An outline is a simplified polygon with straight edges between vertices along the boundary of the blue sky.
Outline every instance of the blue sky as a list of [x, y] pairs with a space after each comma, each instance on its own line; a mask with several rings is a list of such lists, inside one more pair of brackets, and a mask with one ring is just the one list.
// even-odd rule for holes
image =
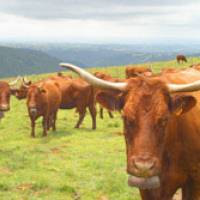
[[84, 42], [98, 42], [133, 43], [137, 41], [181, 40], [186, 41], [195, 40], [199, 40], [200, 32], [200, 0], [168, 0], [164, 1], [160, 0], [77, 0], [42, 0], [38, 1], [34, 0], [0, 0], [0, 41], [31, 41]]

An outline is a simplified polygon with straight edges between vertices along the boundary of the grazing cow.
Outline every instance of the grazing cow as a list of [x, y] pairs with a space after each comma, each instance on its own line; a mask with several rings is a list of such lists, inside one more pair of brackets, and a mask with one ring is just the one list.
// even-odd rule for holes
[[59, 108], [61, 100], [61, 94], [58, 85], [53, 82], [53, 81], [50, 80], [43, 83], [37, 84], [33, 84], [28, 88], [27, 95], [27, 105], [29, 116], [31, 120], [31, 125], [32, 129], [31, 134], [32, 137], [35, 137], [35, 120], [41, 116], [43, 117], [43, 136], [47, 136], [47, 131], [51, 126], [53, 130], [56, 130], [56, 120], [57, 112]]
[[151, 76], [152, 76], [153, 72], [152, 74], [152, 70], [151, 68], [143, 67], [126, 67], [125, 72], [127, 80], [128, 78], [137, 77], [138, 75]]
[[177, 62], [180, 63], [181, 63], [182, 60], [182, 64], [184, 62], [187, 62], [187, 60], [185, 56], [183, 55], [177, 55], [176, 58]]
[[[182, 196], [184, 200], [195, 200], [200, 199], [200, 170], [199, 166], [200, 160], [200, 101], [200, 92], [196, 91], [200, 89], [200, 72], [192, 69], [175, 73], [170, 73], [156, 77], [138, 77], [130, 79], [123, 83], [113, 83], [99, 79], [80, 68], [70, 64], [64, 63], [60, 65], [76, 72], [87, 81], [97, 87], [115, 92], [121, 93], [118, 99], [112, 98], [111, 93], [105, 93], [100, 97], [105, 106], [111, 109], [118, 108], [123, 110], [122, 114], [124, 125], [124, 134], [126, 143], [127, 161], [127, 171], [130, 176], [128, 181], [130, 186], [134, 186], [139, 188], [143, 200], [171, 200], [178, 187], [182, 189]], [[189, 92], [193, 92], [191, 95]]]

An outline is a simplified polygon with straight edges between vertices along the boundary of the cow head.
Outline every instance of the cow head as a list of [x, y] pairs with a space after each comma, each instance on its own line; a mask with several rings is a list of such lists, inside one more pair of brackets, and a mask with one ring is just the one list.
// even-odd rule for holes
[[0, 111], [5, 112], [3, 111], [8, 111], [10, 108], [10, 95], [11, 93], [10, 88], [8, 83], [1, 81], [0, 84]]
[[46, 90], [41, 86], [31, 85], [28, 90], [27, 93], [27, 104], [28, 110], [30, 114], [30, 115], [35, 116], [37, 114], [38, 110], [39, 107], [42, 100], [41, 101], [41, 97], [45, 92], [46, 94]]
[[32, 83], [32, 82], [28, 80], [24, 77], [22, 79], [22, 83], [20, 87], [18, 88], [12, 89], [12, 95], [14, 95], [17, 99], [22, 100], [20, 99], [25, 99], [27, 95], [28, 89]]
[[[98, 100], [106, 107], [111, 110], [118, 109], [123, 109], [122, 115], [124, 124], [124, 134], [126, 143], [127, 155], [127, 171], [130, 175], [129, 182], [130, 186], [136, 186], [140, 188], [152, 188], [159, 187], [160, 183], [159, 177], [160, 175], [162, 164], [161, 156], [167, 130], [171, 119], [180, 115], [190, 110], [196, 103], [195, 97], [188, 95], [174, 95], [173, 92], [178, 91], [195, 90], [198, 88], [191, 88], [191, 84], [179, 85], [171, 84], [167, 84], [160, 78], [153, 77], [151, 78], [138, 77], [130, 79], [123, 83], [113, 83], [101, 80], [96, 78], [79, 68], [74, 68], [74, 66], [69, 64], [64, 65], [77, 72], [89, 82], [94, 85], [106, 89], [104, 92], [98, 94]], [[200, 88], [200, 81], [195, 84]]]

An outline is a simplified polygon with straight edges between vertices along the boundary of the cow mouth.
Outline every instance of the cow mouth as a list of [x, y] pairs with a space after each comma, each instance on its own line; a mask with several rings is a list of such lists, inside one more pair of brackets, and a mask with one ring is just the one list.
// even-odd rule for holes
[[35, 115], [37, 113], [37, 109], [35, 108], [29, 108], [29, 112], [33, 115]]
[[160, 178], [157, 176], [147, 177], [149, 178], [138, 177], [130, 175], [128, 179], [128, 185], [132, 187], [138, 187], [140, 189], [154, 189], [159, 187], [160, 185]]

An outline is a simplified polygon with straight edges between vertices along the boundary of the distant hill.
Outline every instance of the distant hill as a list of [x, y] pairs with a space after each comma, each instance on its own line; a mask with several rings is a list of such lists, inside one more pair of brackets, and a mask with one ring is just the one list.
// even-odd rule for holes
[[22, 48], [27, 48], [41, 51], [46, 53], [51, 56], [55, 57], [60, 60], [67, 62], [71, 62], [82, 67], [97, 67], [119, 65], [123, 65], [144, 63], [148, 62], [163, 61], [175, 59], [177, 54], [183, 54], [187, 56], [191, 56], [195, 57], [200, 55], [200, 44], [176, 44], [172, 43], [162, 44], [133, 44], [129, 45], [111, 44], [81, 44], [59, 43], [37, 43], [33, 44], [29, 43], [17, 43], [15, 44], [7, 44], [9, 45]]
[[61, 60], [58, 59], [54, 57], [50, 56], [43, 52], [37, 50], [33, 50], [20, 48], [13, 48], [0, 46], [0, 77], [4, 77], [20, 75], [31, 74], [37, 74], [41, 73], [57, 71], [59, 68], [58, 69], [58, 64]]
[[[191, 43], [189, 44], [167, 44], [134, 44], [130, 45], [110, 44], [81, 44], [59, 43], [0, 43], [0, 77], [13, 76], [20, 74], [35, 74], [53, 72], [59, 70], [58, 63], [62, 61], [69, 62], [82, 67], [100, 67], [115, 66], [133, 64], [151, 63], [156, 61], [160, 61], [175, 60], [177, 54], [183, 54], [190, 57], [200, 57], [200, 44]], [[7, 47], [1, 47], [2, 46], [9, 46]]]

